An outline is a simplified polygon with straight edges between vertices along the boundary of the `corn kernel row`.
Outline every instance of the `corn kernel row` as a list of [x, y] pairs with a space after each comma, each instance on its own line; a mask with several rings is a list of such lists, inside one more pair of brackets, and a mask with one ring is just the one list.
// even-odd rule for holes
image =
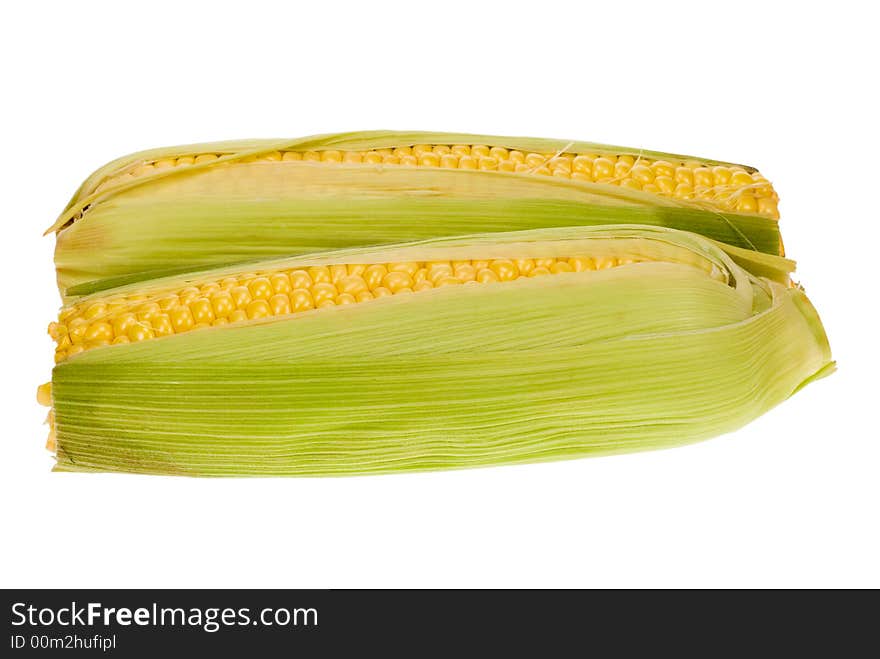
[[[246, 158], [236, 162], [271, 161], [308, 161], [313, 162], [444, 168], [512, 172], [530, 175], [554, 176], [579, 181], [616, 185], [666, 197], [703, 201], [727, 210], [762, 215], [778, 219], [778, 197], [771, 185], [759, 172], [750, 172], [739, 166], [710, 166], [695, 160], [681, 161], [655, 160], [631, 155], [550, 153], [528, 152], [487, 145], [422, 145], [359, 151], [326, 150], [318, 151], [276, 151]], [[161, 170], [215, 161], [224, 154], [204, 153], [139, 163], [105, 180], [97, 187], [101, 190]]]
[[136, 342], [202, 328], [256, 320], [333, 306], [359, 303], [387, 296], [412, 293], [453, 285], [506, 282], [522, 278], [603, 269], [635, 262], [637, 258], [593, 257], [506, 259], [332, 265], [259, 273], [246, 273], [154, 295], [118, 295], [76, 304], [61, 311], [58, 322], [49, 325], [49, 333], [56, 342], [56, 363], [90, 348], [106, 345]]

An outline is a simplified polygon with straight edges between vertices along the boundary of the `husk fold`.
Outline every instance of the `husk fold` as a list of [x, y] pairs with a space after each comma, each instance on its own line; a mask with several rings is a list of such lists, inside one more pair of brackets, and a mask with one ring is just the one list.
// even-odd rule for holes
[[[265, 263], [265, 270], [279, 264], [350, 263], [497, 254], [520, 257], [582, 254], [585, 249], [649, 255], [653, 260], [599, 271], [561, 274], [500, 284], [450, 287], [243, 325], [212, 328], [133, 344], [95, 348], [57, 365], [53, 374], [57, 469], [65, 471], [111, 471], [208, 476], [335, 475], [465, 467], [549, 460], [667, 447], [702, 439], [740, 427], [834, 367], [822, 325], [803, 292], [745, 270], [715, 243], [697, 235], [670, 229], [630, 226], [597, 226], [462, 236], [380, 248], [351, 249]], [[127, 286], [116, 291], [157, 289], [230, 271], [225, 269]], [[757, 260], [760, 267], [785, 269], [779, 263]]]

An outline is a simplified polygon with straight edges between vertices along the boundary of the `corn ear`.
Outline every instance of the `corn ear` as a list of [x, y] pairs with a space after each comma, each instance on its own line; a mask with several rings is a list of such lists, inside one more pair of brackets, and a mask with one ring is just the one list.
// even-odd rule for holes
[[[58, 471], [112, 471], [199, 476], [339, 475], [466, 467], [550, 460], [668, 447], [703, 439], [738, 428], [792, 395], [806, 383], [834, 369], [820, 319], [801, 290], [748, 272], [713, 242], [694, 234], [663, 228], [614, 226], [549, 229], [446, 238], [379, 248], [356, 248], [249, 265], [250, 274], [346, 264], [434, 262], [450, 264], [489, 258], [529, 261], [579, 255], [593, 263], [616, 258], [614, 267], [523, 276], [493, 283], [437, 287], [362, 302], [203, 328], [144, 341], [94, 347], [64, 359], [53, 371], [51, 399]], [[233, 278], [234, 269], [226, 268], [130, 285], [89, 298], [164, 295], [168, 291]]]
[[776, 217], [776, 192], [754, 168], [678, 155], [588, 143], [478, 135], [373, 131], [281, 140], [259, 140], [190, 145], [141, 152], [109, 163], [87, 179], [50, 230], [57, 234], [56, 260], [59, 288], [66, 299], [128, 283], [198, 269], [332, 249], [430, 239], [439, 236], [552, 227], [628, 223], [684, 229], [742, 249], [780, 255], [782, 247]]

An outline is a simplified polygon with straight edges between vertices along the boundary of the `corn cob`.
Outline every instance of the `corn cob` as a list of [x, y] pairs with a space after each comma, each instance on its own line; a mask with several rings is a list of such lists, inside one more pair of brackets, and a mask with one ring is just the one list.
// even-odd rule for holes
[[[716, 244], [700, 236], [671, 229], [620, 225], [496, 233], [319, 253], [136, 283], [80, 298], [63, 309], [53, 330], [63, 353], [39, 399], [52, 406], [50, 439], [59, 470], [204, 475], [324, 475], [450, 468], [557, 459], [663, 447], [699, 440], [743, 425], [834, 367], [821, 323], [801, 289], [749, 273]], [[769, 255], [756, 261], [766, 272], [788, 273], [791, 263]]]
[[56, 263], [61, 294], [69, 298], [135, 281], [203, 268], [351, 246], [376, 245], [451, 235], [560, 226], [636, 223], [691, 230], [736, 247], [781, 255], [776, 194], [769, 182], [754, 168], [685, 156], [579, 142], [451, 134], [370, 132], [312, 137], [298, 140], [268, 140], [194, 145], [142, 152], [111, 162], [88, 178], [50, 230], [57, 233]]
[[639, 262], [638, 255], [603, 255], [594, 257], [461, 259], [453, 261], [419, 261], [388, 263], [350, 263], [288, 268], [226, 276], [183, 286], [154, 290], [147, 294], [122, 294], [83, 301], [66, 309], [57, 322], [50, 325], [49, 332], [56, 342], [56, 363], [87, 349], [106, 345], [135, 342], [210, 327], [274, 317], [281, 317], [327, 307], [360, 303], [388, 296], [421, 292], [453, 285], [498, 283], [523, 278], [602, 269]]

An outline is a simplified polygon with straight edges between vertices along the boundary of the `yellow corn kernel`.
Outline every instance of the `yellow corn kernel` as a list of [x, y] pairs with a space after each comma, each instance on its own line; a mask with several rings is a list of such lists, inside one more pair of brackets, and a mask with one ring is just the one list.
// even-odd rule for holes
[[662, 160], [658, 160], [651, 164], [651, 167], [656, 177], [664, 177], [673, 178], [675, 175], [675, 167], [672, 163]]
[[459, 264], [453, 266], [453, 272], [454, 276], [463, 282], [471, 281], [475, 279], [476, 275], [476, 271], [472, 265], [468, 264]]
[[510, 281], [516, 278], [519, 274], [515, 265], [512, 261], [505, 259], [496, 259], [491, 262], [489, 267], [493, 271], [500, 281]]
[[532, 152], [525, 155], [525, 164], [534, 169], [540, 167], [544, 166], [549, 159], [549, 157], [542, 154]]
[[614, 173], [614, 179], [622, 179], [626, 178], [629, 174], [632, 164], [626, 161], [620, 160], [615, 164]]
[[757, 199], [753, 195], [745, 193], [738, 196], [736, 200], [736, 210], [745, 213], [755, 213], [759, 211], [759, 204]]
[[126, 334], [128, 329], [138, 321], [133, 313], [129, 312], [120, 315], [113, 319], [112, 324], [114, 335], [118, 336]]
[[354, 275], [349, 275], [339, 280], [336, 285], [340, 293], [349, 294], [353, 296], [368, 290], [368, 286], [362, 277]]
[[693, 198], [694, 194], [694, 187], [688, 183], [683, 182], [677, 184], [673, 192], [673, 195], [678, 198], [687, 199]]
[[274, 316], [290, 314], [292, 310], [290, 299], [287, 294], [282, 293], [278, 293], [269, 298], [269, 305], [271, 313]]
[[693, 168], [680, 166], [675, 169], [675, 174], [674, 178], [677, 184], [684, 183], [693, 186], [694, 182], [694, 172]]
[[279, 273], [275, 273], [269, 276], [269, 280], [272, 289], [276, 294], [281, 293], [288, 293], [292, 288], [289, 276], [286, 273], [280, 272]]
[[479, 283], [491, 283], [500, 281], [497, 275], [492, 269], [486, 267], [478, 270], [476, 276], [476, 281]]
[[179, 306], [170, 310], [169, 315], [174, 332], [184, 332], [190, 330], [195, 324], [193, 316], [189, 307], [187, 306]]
[[665, 175], [659, 175], [654, 178], [654, 183], [657, 187], [660, 193], [666, 195], [672, 195], [676, 185], [674, 180], [672, 177]]
[[307, 271], [311, 279], [315, 284], [322, 283], [329, 283], [331, 280], [330, 270], [325, 266], [314, 266], [307, 269]]
[[728, 185], [730, 183], [732, 176], [732, 172], [728, 167], [720, 166], [716, 166], [711, 169], [714, 179], [714, 186]]
[[131, 342], [138, 342], [154, 338], [154, 334], [151, 328], [146, 323], [138, 322], [131, 326], [127, 331], [127, 335]]
[[299, 269], [290, 272], [289, 276], [292, 288], [295, 289], [307, 288], [311, 286], [313, 282], [311, 277], [307, 271]]
[[178, 295], [180, 304], [187, 305], [196, 299], [201, 296], [201, 292], [198, 288], [191, 286], [179, 290]]
[[373, 290], [380, 285], [384, 277], [388, 273], [386, 266], [379, 264], [374, 264], [367, 267], [364, 273], [363, 277], [368, 289]]
[[203, 323], [211, 323], [215, 318], [211, 301], [207, 298], [199, 298], [191, 303], [189, 306], [194, 320], [196, 324]]
[[777, 203], [775, 199], [762, 197], [757, 199], [758, 205], [758, 211], [760, 214], [768, 216], [775, 219], [779, 217]]
[[106, 313], [108, 304], [104, 303], [99, 303], [92, 303], [85, 311], [83, 315], [84, 319], [92, 319]]
[[211, 283], [204, 284], [198, 287], [200, 292], [203, 297], [210, 297], [211, 294], [217, 291], [221, 290], [221, 285], [216, 282], [209, 282]]
[[592, 177], [593, 165], [594, 158], [584, 155], [577, 155], [572, 162], [572, 171], [585, 174]]
[[152, 329], [156, 337], [169, 335], [174, 333], [173, 327], [170, 321], [170, 318], [168, 314], [160, 314], [152, 319], [151, 322]]
[[526, 275], [535, 267], [535, 263], [533, 259], [516, 259], [514, 263], [519, 274], [522, 275]]
[[144, 321], [148, 321], [161, 313], [161, 309], [157, 303], [150, 302], [138, 306], [134, 311], [136, 313], [138, 320]]
[[738, 170], [733, 172], [729, 183], [737, 187], [750, 186], [753, 182], [752, 176], [744, 170]]
[[411, 276], [420, 268], [419, 263], [415, 262], [402, 262], [398, 263], [390, 263], [386, 265], [389, 272], [403, 272]]
[[50, 322], [48, 329], [48, 334], [52, 339], [57, 341], [61, 339], [61, 337], [66, 336], [67, 330], [66, 326], [62, 324], [54, 322]]
[[630, 171], [631, 178], [643, 186], [646, 184], [652, 183], [654, 179], [654, 171], [649, 167], [643, 164], [635, 164]]
[[73, 344], [80, 344], [84, 339], [85, 332], [87, 331], [88, 323], [83, 317], [76, 317], [71, 320], [68, 325], [68, 337]]
[[321, 282], [315, 284], [312, 288], [312, 295], [316, 306], [320, 306], [324, 302], [328, 300], [334, 300], [338, 294], [336, 287], [331, 282]]
[[574, 272], [581, 272], [595, 269], [592, 259], [587, 257], [573, 257], [575, 258], [570, 258], [568, 262]]
[[247, 305], [246, 311], [248, 319], [253, 320], [268, 317], [271, 315], [271, 310], [267, 299], [255, 299]]
[[291, 304], [293, 312], [298, 312], [308, 310], [314, 308], [314, 301], [311, 292], [305, 288], [295, 288], [290, 295]]
[[114, 330], [111, 324], [107, 322], [99, 321], [89, 325], [83, 337], [85, 341], [93, 342], [102, 341], [109, 341], [113, 339], [114, 335]]
[[431, 167], [440, 167], [440, 156], [430, 151], [421, 154], [418, 158], [418, 163], [420, 166]]
[[608, 156], [603, 156], [593, 160], [593, 169], [592, 173], [595, 180], [600, 181], [604, 179], [609, 179], [614, 177], [615, 171], [615, 165]]
[[382, 281], [383, 287], [394, 293], [405, 287], [411, 287], [413, 283], [412, 279], [406, 272], [398, 271], [387, 272]]
[[229, 292], [237, 309], [241, 309], [246, 308], [247, 304], [252, 300], [252, 296], [248, 287], [241, 285], [231, 288]]
[[51, 407], [52, 403], [52, 385], [50, 381], [39, 386], [37, 390], [37, 400], [40, 405], [48, 407]]
[[437, 282], [446, 277], [453, 276], [453, 270], [451, 265], [447, 263], [431, 263], [428, 269], [427, 278], [432, 284], [436, 286]]
[[715, 183], [715, 179], [711, 169], [704, 167], [698, 167], [693, 170], [693, 176], [695, 189], [699, 186], [712, 188]]
[[344, 265], [335, 264], [330, 266], [330, 281], [335, 285], [342, 279], [348, 276], [348, 268]]

